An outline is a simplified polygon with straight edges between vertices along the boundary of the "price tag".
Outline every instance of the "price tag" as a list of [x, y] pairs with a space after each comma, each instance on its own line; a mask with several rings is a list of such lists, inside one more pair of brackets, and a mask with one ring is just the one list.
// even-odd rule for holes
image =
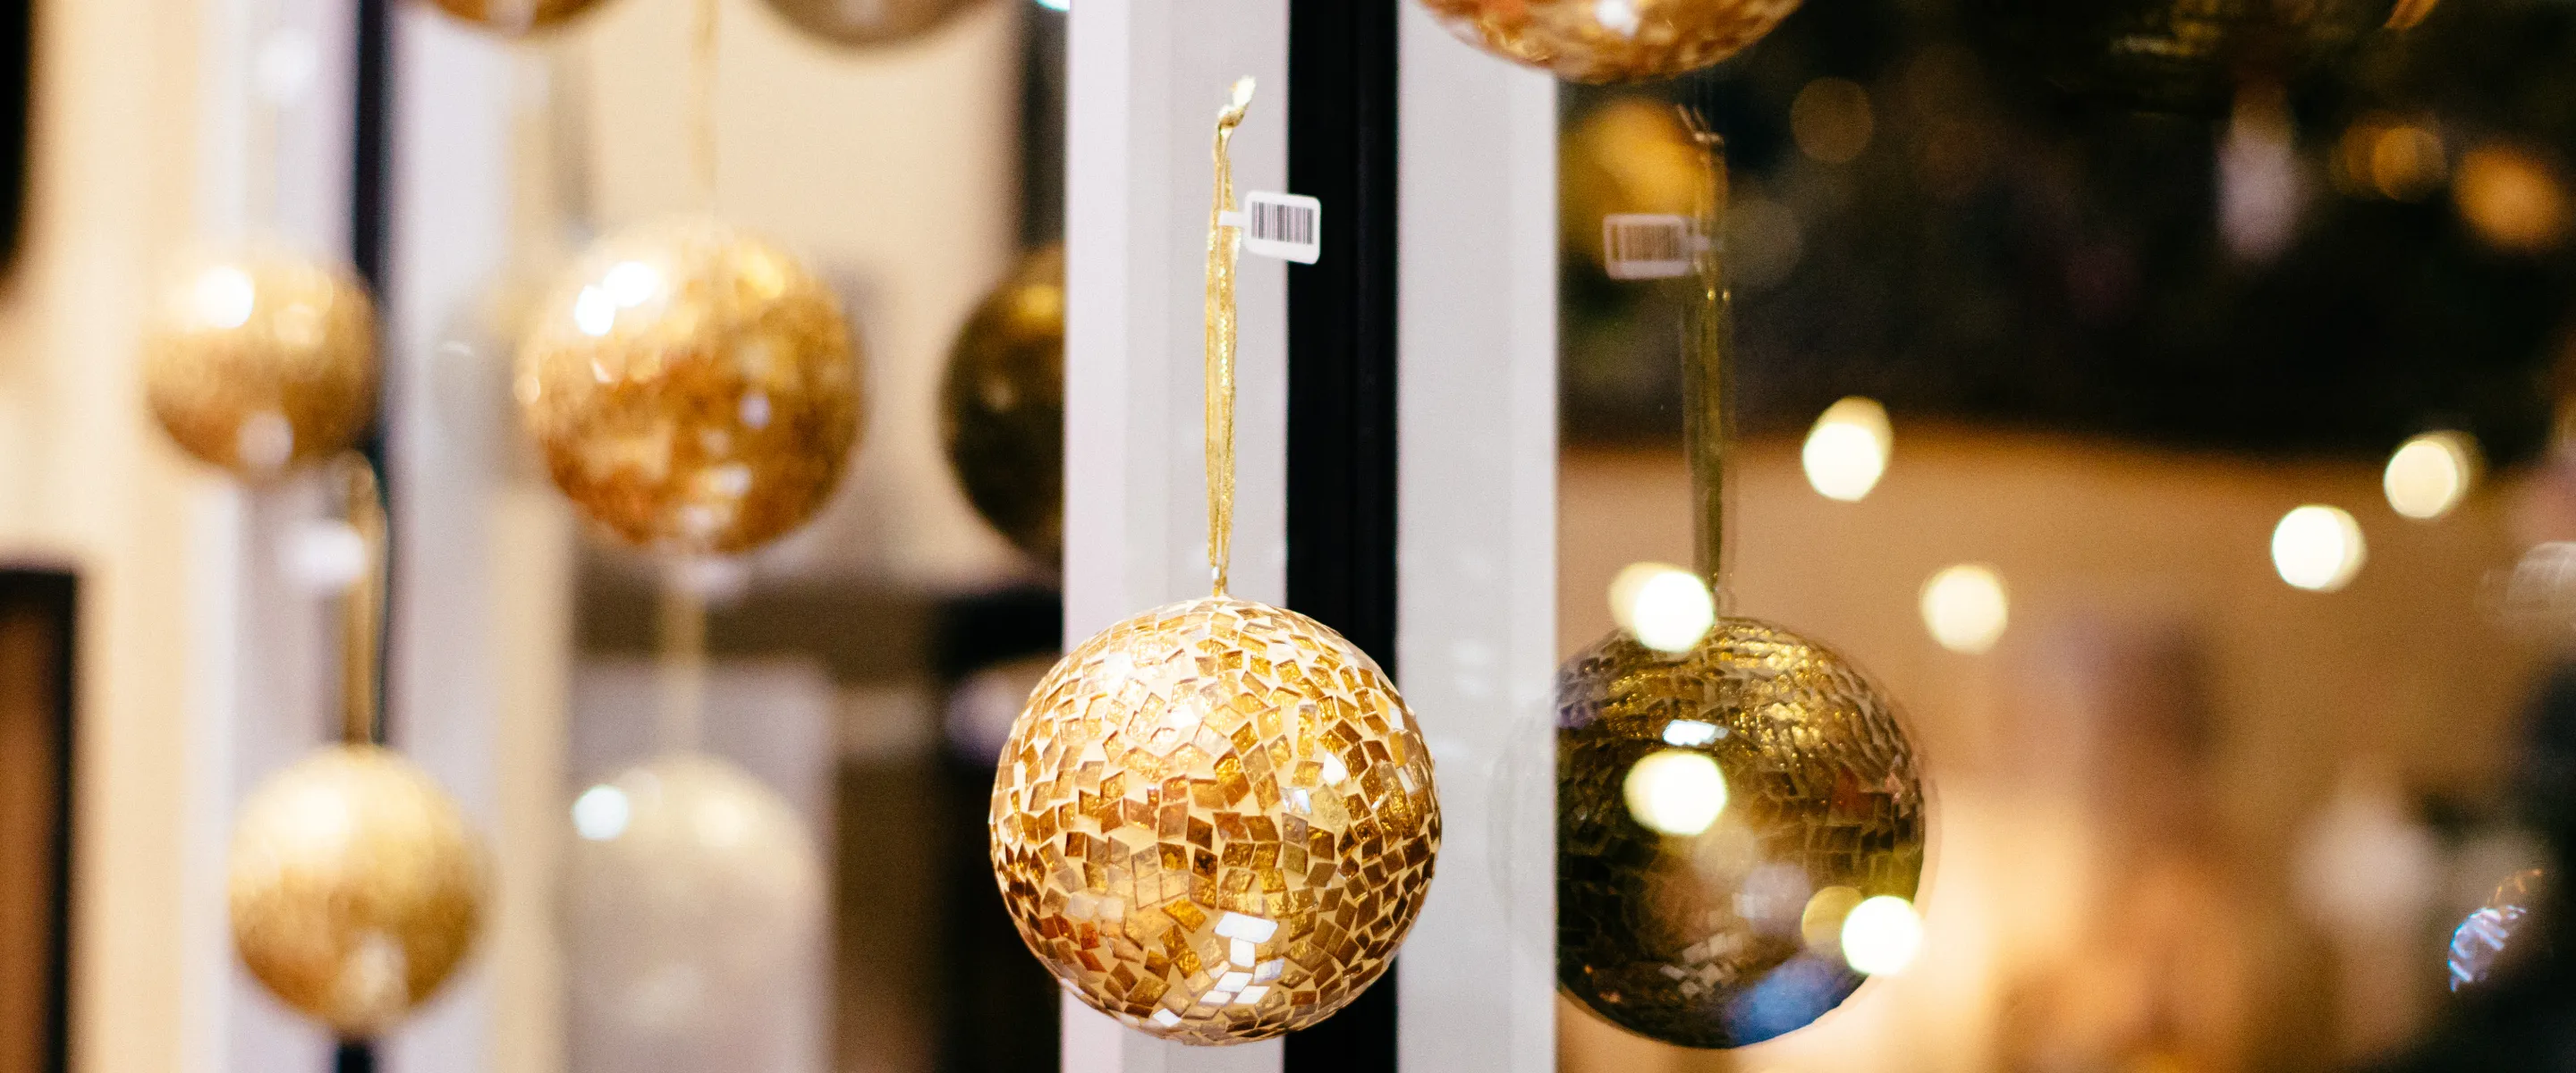
[[1321, 203], [1314, 197], [1257, 190], [1246, 195], [1243, 212], [1225, 214], [1221, 222], [1242, 228], [1245, 252], [1311, 265], [1317, 262], [1321, 251], [1320, 233]]
[[1690, 218], [1675, 214], [1612, 214], [1603, 218], [1603, 243], [1606, 272], [1611, 278], [1622, 280], [1650, 280], [1688, 276], [1696, 270], [1696, 257], [1707, 248], [1707, 239], [1694, 233]]

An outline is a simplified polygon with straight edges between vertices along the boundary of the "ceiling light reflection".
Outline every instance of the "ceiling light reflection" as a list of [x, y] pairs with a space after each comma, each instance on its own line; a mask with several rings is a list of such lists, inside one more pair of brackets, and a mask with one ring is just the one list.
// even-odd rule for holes
[[1721, 770], [1714, 759], [1702, 753], [1664, 748], [1639, 760], [1630, 770], [1623, 783], [1623, 797], [1632, 816], [1644, 827], [1665, 835], [1685, 837], [1699, 836], [1715, 823], [1727, 804], [1728, 792]]
[[2366, 547], [2360, 526], [2349, 513], [2335, 507], [2311, 504], [2291, 510], [2277, 525], [2272, 542], [2273, 559], [2280, 578], [2294, 587], [2310, 591], [2331, 592], [2342, 590], [2357, 574], [2366, 560]]
[[1842, 925], [1841, 943], [1845, 961], [1857, 972], [1874, 976], [1896, 974], [1907, 968], [1919, 952], [1923, 937], [1922, 923], [1910, 902], [1894, 895], [1869, 898], [1852, 909]]
[[2384, 476], [2384, 488], [2392, 508], [2405, 517], [2418, 520], [2436, 520], [2454, 509], [2476, 482], [2479, 460], [2475, 440], [2464, 433], [2441, 431], [2414, 436], [2393, 452]]
[[1993, 568], [1980, 564], [1961, 564], [1939, 571], [1923, 587], [1920, 598], [1920, 612], [1929, 634], [1945, 649], [1966, 655], [1981, 655], [1991, 650], [2007, 629], [2009, 614], [2008, 599], [2003, 580]]
[[1855, 396], [1840, 400], [1827, 409], [1814, 424], [1802, 450], [1802, 464], [1810, 485], [1821, 495], [1844, 502], [1857, 502], [1869, 495], [1885, 472], [1892, 449], [1892, 427], [1884, 407], [1873, 399]]

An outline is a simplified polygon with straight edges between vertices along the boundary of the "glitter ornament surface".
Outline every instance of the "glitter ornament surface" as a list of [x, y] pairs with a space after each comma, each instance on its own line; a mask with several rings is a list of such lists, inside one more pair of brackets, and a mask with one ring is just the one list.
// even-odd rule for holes
[[863, 4], [844, 0], [768, 0], [771, 6], [802, 30], [827, 41], [850, 46], [876, 45], [901, 41], [929, 32], [958, 14], [977, 5], [982, 0], [872, 0]]
[[861, 387], [850, 334], [836, 297], [823, 282], [782, 249], [711, 219], [685, 217], [648, 224], [601, 241], [544, 300], [520, 352], [517, 392], [524, 418], [556, 483], [592, 522], [629, 544], [679, 554], [737, 554], [765, 544], [811, 519], [837, 486], [860, 427]]
[[[1868, 897], [1915, 898], [1925, 862], [1928, 811], [1911, 748], [1888, 700], [1859, 670], [1829, 650], [1763, 622], [1731, 617], [1689, 654], [1666, 656], [1618, 633], [1570, 662], [1560, 676], [1558, 704], [1559, 982], [1570, 996], [1613, 1024], [1655, 1039], [1689, 1047], [1724, 1048], [1759, 1042], [1802, 1027], [1839, 1005], [1862, 981], [1840, 951], [1841, 917]], [[1654, 776], [1677, 753], [1712, 759], [1724, 783], [1716, 793], [1686, 782], [1666, 789], [1659, 809], [1640, 802], [1639, 776]], [[1657, 815], [1690, 814], [1695, 827], [1677, 829]], [[1697, 793], [1710, 801], [1672, 800]]]
[[618, 1049], [598, 1056], [609, 1065], [777, 1069], [784, 1056], [758, 1055], [800, 1011], [782, 997], [793, 993], [794, 966], [807, 964], [825, 935], [826, 874], [814, 841], [789, 801], [733, 764], [700, 754], [680, 753], [659, 758], [585, 790], [572, 806], [573, 837], [566, 841], [564, 917], [567, 976], [579, 1035]]
[[457, 805], [424, 773], [388, 750], [351, 744], [317, 752], [268, 780], [245, 801], [229, 860], [230, 919], [235, 945], [245, 967], [278, 999], [350, 1039], [385, 1030], [432, 995], [449, 979], [475, 940], [486, 902], [484, 857]]
[[1217, 596], [1149, 611], [1095, 636], [1059, 663], [1033, 694], [1002, 755], [992, 807], [993, 861], [1006, 903], [1028, 945], [1073, 994], [1136, 1029], [1188, 1044], [1230, 1044], [1272, 1037], [1323, 1021], [1382, 975], [1423, 904], [1441, 834], [1430, 758], [1410, 712], [1375, 663], [1332, 631], [1294, 612]]
[[2118, 0], [2108, 3], [2037, 3], [2020, 0], [1984, 0], [1994, 25], [2027, 53], [2051, 82], [2063, 89], [2133, 107], [2198, 115], [2224, 115], [2246, 83], [2280, 84], [2347, 55], [2382, 27], [2407, 28], [2421, 19], [2434, 5], [2423, 0], [2309, 0], [2293, 4], [2270, 0]]
[[371, 300], [356, 276], [332, 264], [285, 252], [260, 251], [233, 256], [191, 259], [167, 274], [156, 292], [142, 337], [143, 371], [149, 408], [174, 441], [192, 455], [245, 477], [264, 478], [336, 454], [356, 441], [373, 416], [379, 379]]
[[1671, 77], [1724, 61], [1764, 37], [1799, 6], [1800, 0], [1422, 0], [1431, 12], [1455, 35], [1490, 52], [1578, 83], [1611, 83]]
[[553, 29], [602, 5], [604, 0], [435, 0], [436, 6], [453, 17], [505, 35], [521, 36]]
[[942, 397], [943, 432], [950, 464], [968, 498], [984, 518], [1023, 552], [1051, 567], [1061, 560], [1063, 518], [1064, 342], [1066, 300], [1063, 248], [1054, 246], [1027, 254], [1010, 279], [982, 302], [962, 330], [953, 349]]

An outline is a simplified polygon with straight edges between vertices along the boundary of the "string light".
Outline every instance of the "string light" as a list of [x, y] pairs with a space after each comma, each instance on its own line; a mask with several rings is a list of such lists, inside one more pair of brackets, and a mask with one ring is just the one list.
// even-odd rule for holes
[[1892, 427], [1884, 407], [1874, 400], [1856, 396], [1837, 401], [1818, 418], [1802, 449], [1802, 464], [1810, 485], [1821, 495], [1844, 502], [1857, 502], [1869, 495], [1885, 472], [1892, 449]]

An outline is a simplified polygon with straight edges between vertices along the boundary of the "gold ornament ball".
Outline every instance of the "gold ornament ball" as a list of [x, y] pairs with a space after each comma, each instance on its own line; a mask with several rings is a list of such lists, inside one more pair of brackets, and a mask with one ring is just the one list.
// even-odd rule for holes
[[977, 5], [982, 0], [873, 0], [867, 3], [853, 3], [848, 0], [768, 0], [773, 8], [803, 31], [829, 42], [850, 46], [878, 45], [902, 41], [929, 32], [963, 11]]
[[541, 304], [521, 348], [516, 388], [524, 418], [556, 483], [594, 523], [629, 544], [668, 553], [731, 555], [758, 547], [808, 522], [836, 489], [860, 426], [861, 389], [851, 336], [837, 298], [821, 280], [782, 248], [708, 218], [687, 217], [650, 223], [605, 239], [587, 252]]
[[247, 478], [260, 479], [345, 451], [373, 420], [379, 379], [372, 303], [362, 282], [342, 267], [283, 251], [259, 250], [234, 255], [186, 258], [165, 275], [154, 296], [141, 342], [147, 405], [173, 440], [190, 454]]
[[952, 469], [977, 511], [1016, 546], [1040, 562], [1055, 564], [1061, 559], [1063, 515], [1064, 343], [1066, 298], [1063, 248], [1054, 245], [1027, 255], [1011, 277], [980, 304], [961, 332], [953, 348], [942, 399], [943, 433]]
[[437, 7], [453, 17], [505, 35], [523, 36], [553, 29], [601, 5], [602, 0], [435, 0]]
[[1844, 955], [1842, 918], [1869, 897], [1916, 898], [1925, 860], [1929, 814], [1912, 747], [1887, 697], [1843, 657], [1778, 627], [1749, 619], [1724, 619], [1694, 650], [1677, 655], [1653, 651], [1622, 631], [1572, 660], [1559, 676], [1558, 837], [1559, 983], [1570, 996], [1612, 1024], [1663, 1042], [1702, 1049], [1744, 1046], [1801, 1028], [1839, 1005], [1863, 980]]
[[426, 774], [390, 751], [368, 746], [340, 746], [310, 756], [263, 783], [243, 805], [231, 850], [228, 881], [233, 939], [244, 966], [279, 1000], [346, 1037], [363, 1038], [387, 1029], [433, 995], [455, 970], [476, 940], [486, 901], [484, 858], [461, 810]]
[[[582, 1034], [626, 1053], [606, 1065], [776, 1069], [754, 1052], [778, 1039], [781, 1018], [794, 1019], [794, 1004], [781, 1002], [781, 980], [793, 980], [825, 936], [826, 878], [818, 849], [792, 804], [772, 788], [730, 763], [698, 753], [659, 757], [582, 791], [571, 807], [572, 833], [565, 868], [565, 955], [576, 1026], [596, 1026]], [[703, 1055], [701, 1064], [676, 1060], [674, 1047]]]
[[1668, 78], [1722, 62], [1767, 35], [1799, 5], [1799, 0], [1423, 0], [1430, 11], [1455, 35], [1490, 52], [1578, 83], [1609, 83]]
[[1430, 758], [1411, 713], [1375, 663], [1337, 634], [1302, 614], [1218, 596], [1162, 607], [1114, 625], [1063, 658], [1035, 689], [1001, 756], [990, 818], [995, 876], [1022, 937], [1051, 972], [1084, 1002], [1147, 1034], [1188, 1044], [1225, 1045], [1274, 1037], [1325, 1020], [1382, 975], [1421, 908], [1439, 846], [1440, 820]]

